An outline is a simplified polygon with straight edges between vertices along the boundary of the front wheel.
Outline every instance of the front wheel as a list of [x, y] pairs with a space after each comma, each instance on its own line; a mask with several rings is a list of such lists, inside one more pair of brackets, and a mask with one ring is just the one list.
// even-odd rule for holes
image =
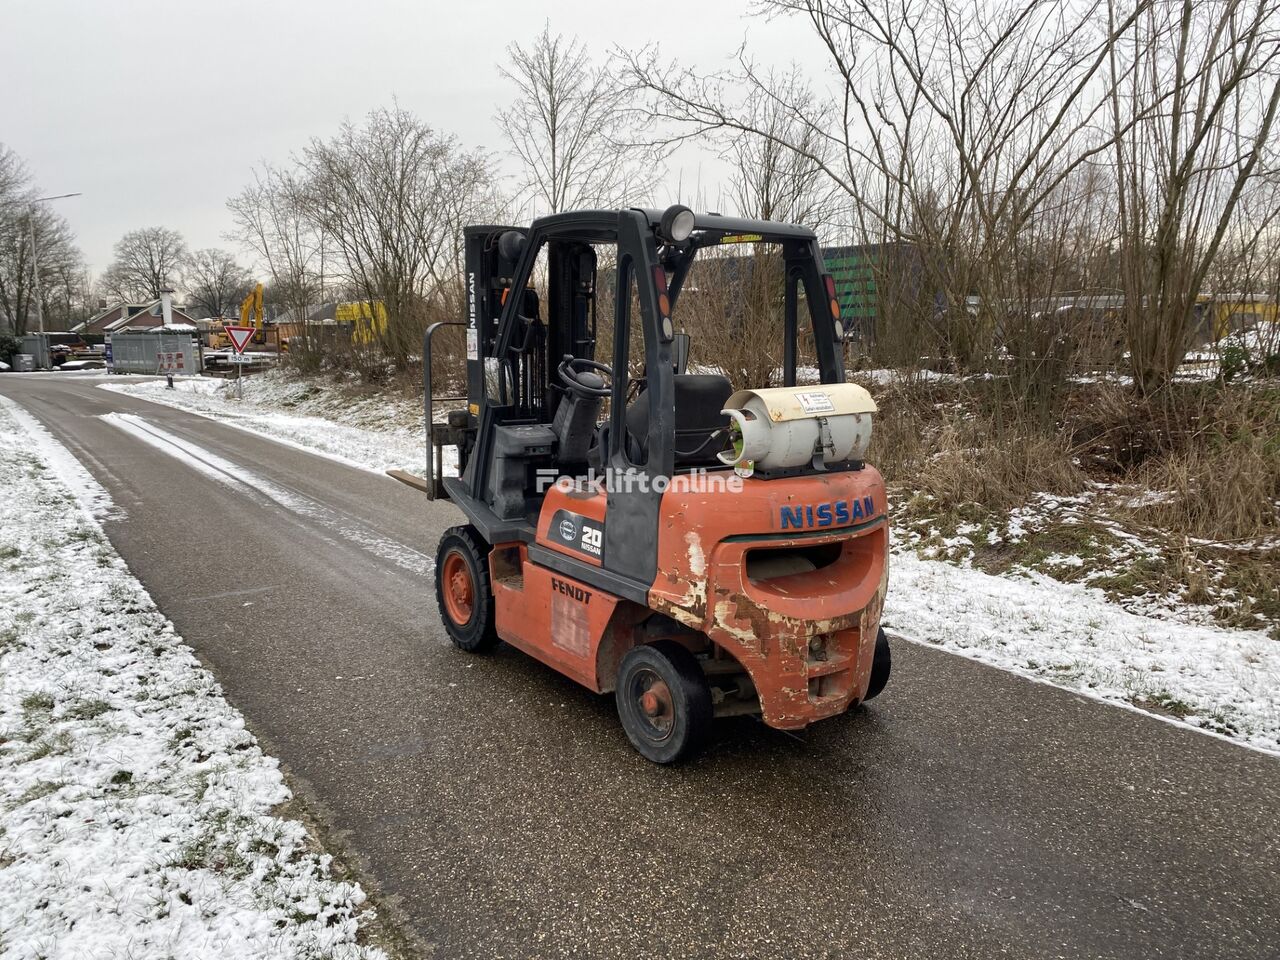
[[704, 741], [712, 720], [711, 693], [699, 663], [688, 650], [674, 641], [662, 640], [632, 648], [624, 655], [618, 669], [616, 681], [617, 708], [624, 731], [637, 751], [654, 763], [669, 764], [689, 755]]
[[435, 574], [438, 607], [446, 631], [456, 646], [468, 652], [488, 652], [499, 641], [494, 628], [494, 601], [490, 585], [488, 565], [488, 545], [471, 526], [456, 526], [446, 531], [441, 539], [437, 554]]
[[889, 642], [883, 628], [878, 630], [868, 690], [863, 698], [863, 702], [868, 701], [882, 692], [890, 677], [891, 669], [891, 656]]

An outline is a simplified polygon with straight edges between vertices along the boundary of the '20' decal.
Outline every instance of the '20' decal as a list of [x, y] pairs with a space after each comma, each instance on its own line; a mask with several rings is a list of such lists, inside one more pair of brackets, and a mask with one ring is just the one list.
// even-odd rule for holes
[[603, 526], [599, 521], [565, 510], [558, 510], [553, 518], [548, 532], [550, 539], [571, 549], [599, 559], [603, 553]]

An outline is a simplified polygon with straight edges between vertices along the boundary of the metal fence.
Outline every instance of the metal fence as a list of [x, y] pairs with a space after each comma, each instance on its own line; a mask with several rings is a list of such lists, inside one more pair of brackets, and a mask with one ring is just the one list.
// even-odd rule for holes
[[155, 374], [169, 372], [192, 375], [200, 374], [200, 351], [195, 339], [190, 333], [160, 333], [144, 332], [115, 334], [107, 341], [107, 357], [109, 369], [114, 373]]

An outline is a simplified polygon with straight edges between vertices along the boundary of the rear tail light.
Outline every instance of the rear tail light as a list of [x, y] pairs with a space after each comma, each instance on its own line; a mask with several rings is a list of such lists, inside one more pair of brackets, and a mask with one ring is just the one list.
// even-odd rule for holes
[[840, 316], [839, 305], [836, 293], [836, 288], [834, 280], [830, 274], [823, 275], [824, 286], [829, 299], [829, 303], [832, 319], [838, 321]]
[[665, 270], [660, 266], [654, 266], [653, 271], [654, 280], [658, 294], [658, 306], [661, 316], [665, 318], [670, 316], [670, 303], [667, 291], [667, 280]]

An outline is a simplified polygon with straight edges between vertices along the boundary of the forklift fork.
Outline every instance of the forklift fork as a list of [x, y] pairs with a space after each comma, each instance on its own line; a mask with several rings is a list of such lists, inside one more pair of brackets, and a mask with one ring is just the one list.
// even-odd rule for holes
[[432, 340], [440, 329], [447, 326], [460, 327], [466, 324], [456, 321], [439, 321], [428, 326], [424, 334], [423, 347], [424, 415], [425, 436], [427, 449], [426, 464], [427, 468], [426, 487], [428, 498], [433, 500], [444, 496], [442, 481], [444, 468], [443, 457], [443, 448], [446, 443], [456, 442], [457, 429], [452, 423], [436, 424], [434, 420], [434, 405], [438, 402], [467, 402], [467, 396], [447, 396], [436, 398], [433, 391], [432, 378]]
[[426, 477], [419, 477], [404, 470], [388, 470], [387, 474], [397, 480], [426, 493], [429, 500], [433, 500], [445, 497], [443, 486], [443, 448], [446, 443], [457, 443], [457, 428], [451, 423], [435, 424], [433, 415], [435, 403], [467, 401], [467, 396], [451, 396], [435, 397], [432, 382], [432, 340], [441, 327], [466, 327], [465, 323], [454, 321], [440, 321], [427, 326], [423, 340], [424, 425], [426, 445]]

